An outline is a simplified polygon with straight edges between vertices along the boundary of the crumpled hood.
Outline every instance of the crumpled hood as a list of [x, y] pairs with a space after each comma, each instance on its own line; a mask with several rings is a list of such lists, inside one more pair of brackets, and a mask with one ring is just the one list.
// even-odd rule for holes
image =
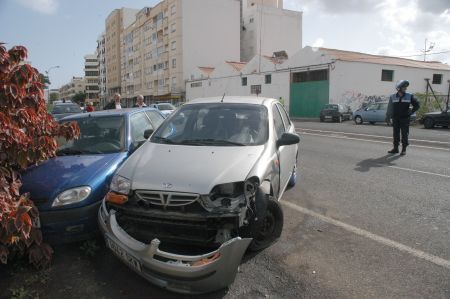
[[23, 185], [20, 192], [30, 192], [31, 198], [47, 199], [51, 199], [55, 197], [61, 192], [73, 187], [84, 186], [91, 186], [93, 179], [105, 172], [115, 163], [118, 163], [126, 157], [126, 153], [112, 153], [114, 154], [94, 155], [68, 156], [58, 156], [46, 161], [39, 165], [28, 168], [22, 175], [22, 181]]
[[[161, 190], [181, 192], [189, 192], [203, 194], [208, 194], [215, 185], [233, 182], [244, 181], [264, 150], [264, 145], [258, 146], [186, 146], [159, 144], [147, 142], [133, 155], [124, 164], [117, 174], [132, 180], [132, 190], [144, 189], [151, 190]], [[164, 188], [163, 183], [166, 187], [169, 183], [172, 188]]]

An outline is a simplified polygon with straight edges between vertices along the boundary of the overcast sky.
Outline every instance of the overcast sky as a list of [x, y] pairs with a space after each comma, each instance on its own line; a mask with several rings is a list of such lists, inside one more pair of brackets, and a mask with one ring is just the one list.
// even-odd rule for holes
[[[303, 11], [303, 45], [319, 46], [377, 54], [408, 56], [415, 59], [423, 59], [423, 56], [410, 56], [418, 54], [425, 48], [425, 38], [434, 43], [433, 53], [450, 51], [450, 0], [284, 0], [286, 9]], [[0, 42], [6, 42], [8, 48], [13, 45], [25, 45], [30, 51], [29, 61], [42, 72], [57, 64], [61, 67], [50, 72], [53, 89], [69, 81], [71, 76], [83, 76], [83, 55], [95, 52], [97, 36], [104, 30], [104, 20], [114, 8], [125, 7], [139, 8], [156, 5], [157, 0], [0, 0]], [[450, 64], [450, 52], [437, 55], [430, 55], [428, 59], [439, 60]]]

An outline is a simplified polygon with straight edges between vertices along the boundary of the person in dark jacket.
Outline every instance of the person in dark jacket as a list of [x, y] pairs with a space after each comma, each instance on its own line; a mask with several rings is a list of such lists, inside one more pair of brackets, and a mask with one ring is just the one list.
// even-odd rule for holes
[[102, 109], [107, 110], [119, 109], [123, 108], [121, 106], [120, 99], [121, 101], [121, 95], [119, 93], [115, 93], [117, 94], [114, 94], [113, 99]]
[[[409, 81], [405, 80], [401, 80], [396, 85], [397, 93], [390, 96], [386, 117], [387, 120], [392, 119], [393, 131], [393, 142], [394, 148], [387, 153], [394, 154], [399, 153], [400, 135], [401, 132], [402, 152], [399, 154], [406, 155], [406, 149], [409, 144], [408, 140], [410, 120], [410, 116], [417, 111], [420, 107], [418, 100], [411, 94], [406, 92], [406, 90], [409, 85]], [[410, 110], [411, 104], [413, 108]]]

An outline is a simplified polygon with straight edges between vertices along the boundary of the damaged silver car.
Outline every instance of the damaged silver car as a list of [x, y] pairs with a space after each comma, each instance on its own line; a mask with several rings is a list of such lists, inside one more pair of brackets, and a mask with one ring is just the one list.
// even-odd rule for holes
[[108, 247], [132, 269], [156, 285], [181, 293], [196, 294], [209, 292], [228, 286], [234, 281], [238, 267], [246, 250], [260, 250], [269, 246], [280, 237], [283, 226], [283, 214], [279, 201], [287, 187], [295, 184], [297, 177], [298, 136], [284, 108], [277, 100], [257, 97], [226, 97], [195, 100], [183, 105], [154, 132], [145, 132], [152, 136], [123, 164], [114, 177], [99, 212], [99, 223]]

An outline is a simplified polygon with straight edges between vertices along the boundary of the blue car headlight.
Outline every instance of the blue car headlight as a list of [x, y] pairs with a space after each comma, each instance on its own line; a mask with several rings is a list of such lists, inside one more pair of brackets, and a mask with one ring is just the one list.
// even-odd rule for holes
[[87, 186], [81, 186], [83, 187], [79, 187], [66, 190], [61, 193], [55, 198], [53, 202], [52, 207], [58, 207], [72, 204], [80, 202], [84, 200], [90, 195], [91, 191], [91, 187]]

